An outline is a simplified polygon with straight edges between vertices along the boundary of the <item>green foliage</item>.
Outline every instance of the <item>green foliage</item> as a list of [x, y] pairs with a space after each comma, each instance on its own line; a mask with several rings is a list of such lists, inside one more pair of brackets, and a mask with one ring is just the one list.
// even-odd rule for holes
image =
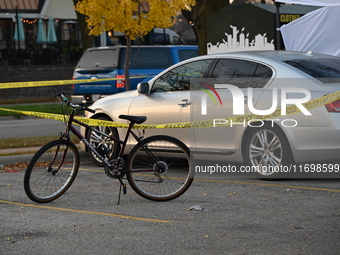
[[[46, 144], [51, 141], [59, 139], [60, 138], [56, 135], [52, 136], [33, 137], [19, 138], [14, 138], [0, 139], [0, 149], [25, 148], [23, 147], [40, 147]], [[75, 135], [71, 135], [71, 141], [77, 145], [80, 141]], [[18, 154], [17, 152], [14, 154]]]

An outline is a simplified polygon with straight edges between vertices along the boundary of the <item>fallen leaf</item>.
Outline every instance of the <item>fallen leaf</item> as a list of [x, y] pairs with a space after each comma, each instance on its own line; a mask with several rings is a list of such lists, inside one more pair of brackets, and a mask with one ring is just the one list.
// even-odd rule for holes
[[295, 227], [290, 228], [292, 229], [303, 229], [303, 227], [297, 227], [299, 226]]

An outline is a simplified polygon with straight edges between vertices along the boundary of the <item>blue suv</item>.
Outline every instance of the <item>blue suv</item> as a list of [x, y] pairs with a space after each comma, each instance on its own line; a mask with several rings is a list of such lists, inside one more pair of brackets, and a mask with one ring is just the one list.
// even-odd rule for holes
[[[97, 82], [74, 84], [73, 86], [74, 92], [72, 98], [72, 102], [91, 104], [98, 99], [106, 95], [118, 93], [125, 91], [124, 65], [126, 53], [126, 46], [119, 46], [115, 47], [104, 47], [90, 48], [86, 50], [76, 66], [72, 79], [92, 79], [115, 78], [115, 80]], [[178, 45], [174, 46], [132, 46], [129, 71], [131, 88], [132, 90], [136, 89], [138, 83], [148, 80], [170, 66], [181, 61], [194, 57], [198, 55], [198, 46], [191, 46]]]

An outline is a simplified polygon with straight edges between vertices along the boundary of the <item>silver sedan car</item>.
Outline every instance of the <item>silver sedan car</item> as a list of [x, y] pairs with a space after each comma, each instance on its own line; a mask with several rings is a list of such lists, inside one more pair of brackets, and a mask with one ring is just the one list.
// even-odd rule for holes
[[[139, 130], [144, 137], [159, 134], [164, 134], [176, 137], [188, 145], [194, 158], [202, 162], [237, 162], [252, 169], [262, 177], [273, 176], [278, 173], [277, 168], [283, 166], [295, 167], [298, 163], [337, 160], [340, 154], [340, 100], [335, 101], [309, 110], [304, 103], [340, 91], [340, 58], [320, 54], [282, 51], [255, 51], [253, 52], [240, 52], [201, 56], [184, 61], [167, 69], [146, 83], [139, 84], [138, 89], [109, 96], [96, 101], [91, 107], [97, 112], [86, 115], [92, 118], [123, 122], [118, 116], [123, 114], [148, 116], [145, 124], [162, 124], [171, 123], [168, 128]], [[117, 156], [118, 144], [103, 139], [90, 130], [81, 130], [95, 146], [104, 143], [110, 148], [113, 158]], [[105, 127], [100, 128], [106, 132], [122, 138], [127, 130]], [[97, 164], [101, 164], [95, 155], [89, 154]], [[319, 105], [320, 101], [311, 101]], [[131, 147], [136, 141], [131, 140]]]

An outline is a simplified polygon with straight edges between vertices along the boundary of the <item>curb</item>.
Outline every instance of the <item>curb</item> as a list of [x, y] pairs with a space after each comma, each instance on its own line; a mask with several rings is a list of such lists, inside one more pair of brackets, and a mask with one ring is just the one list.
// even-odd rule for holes
[[0, 155], [4, 154], [15, 153], [20, 153], [22, 154], [23, 152], [27, 152], [27, 154], [33, 154], [41, 148], [41, 146], [39, 147], [32, 147], [18, 148], [4, 149], [0, 149]]
[[[29, 147], [27, 148], [22, 148], [4, 149], [0, 150], [0, 154], [12, 153], [21, 152], [19, 153], [27, 152], [27, 154], [16, 155], [8, 156], [0, 156], [0, 166], [6, 166], [6, 165], [18, 163], [23, 162], [29, 162], [37, 151], [42, 147]], [[80, 159], [81, 157], [81, 163], [87, 163], [92, 162], [89, 158], [87, 152], [84, 151], [79, 149]]]

